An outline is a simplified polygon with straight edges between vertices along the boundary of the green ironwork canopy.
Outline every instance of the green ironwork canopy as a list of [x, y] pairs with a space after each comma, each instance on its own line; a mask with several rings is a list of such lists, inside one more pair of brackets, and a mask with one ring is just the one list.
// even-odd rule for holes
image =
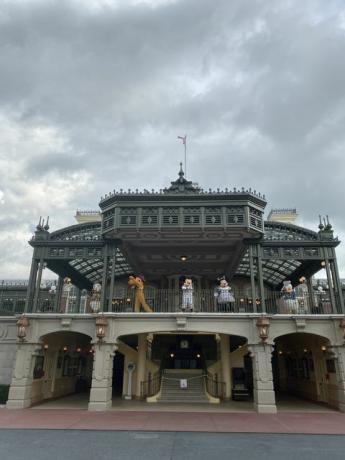
[[[125, 276], [133, 272], [133, 268], [145, 272], [144, 268], [159, 261], [159, 256], [163, 254], [167, 249], [159, 245], [146, 261], [144, 252], [132, 262], [131, 253], [122, 241], [102, 234], [102, 222], [94, 222], [74, 225], [50, 233], [45, 229], [39, 229], [31, 241], [31, 245], [38, 248], [42, 257], [46, 260], [47, 266], [61, 276], [71, 276], [83, 287], [89, 288], [93, 283], [102, 279], [105, 253], [105, 247], [110, 244], [113, 248], [113, 254], [115, 258], [115, 269], [113, 270], [113, 257], [108, 261], [108, 276], [114, 273], [116, 277]], [[302, 274], [312, 274], [320, 270], [320, 263], [325, 255], [325, 245], [333, 247], [339, 243], [336, 239], [324, 238], [319, 233], [291, 224], [276, 222], [264, 222], [264, 235], [260, 242], [262, 253], [262, 269], [264, 282], [273, 287], [277, 287], [286, 279], [296, 278]], [[245, 250], [234, 272], [235, 276], [250, 276], [249, 250]], [[193, 248], [193, 241], [188, 241], [188, 234], [186, 231], [184, 243], [191, 246], [195, 253], [198, 247]], [[196, 272], [202, 261], [201, 257], [195, 257], [194, 269]], [[210, 267], [221, 271], [222, 267], [216, 267], [209, 257]], [[257, 276], [257, 267], [254, 265], [254, 275]], [[212, 276], [209, 269], [207, 276]], [[214, 277], [220, 274], [215, 272]]]

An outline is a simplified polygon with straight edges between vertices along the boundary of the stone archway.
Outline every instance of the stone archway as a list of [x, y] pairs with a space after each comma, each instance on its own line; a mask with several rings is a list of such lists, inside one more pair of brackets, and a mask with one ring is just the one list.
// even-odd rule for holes
[[7, 405], [8, 408], [28, 407], [46, 400], [59, 398], [81, 392], [88, 393], [91, 383], [91, 379], [93, 359], [93, 351], [91, 347], [91, 337], [82, 333], [66, 331], [54, 332], [41, 336], [38, 344], [24, 343], [18, 344], [16, 362]]
[[298, 409], [299, 404], [301, 408], [309, 402], [331, 407], [338, 408], [339, 404], [337, 365], [333, 355], [330, 351], [330, 341], [326, 338], [319, 335], [308, 333], [297, 332], [277, 337], [274, 342], [275, 344], [274, 351], [272, 355], [272, 366], [275, 391], [279, 410], [288, 409], [289, 402], [292, 408]]

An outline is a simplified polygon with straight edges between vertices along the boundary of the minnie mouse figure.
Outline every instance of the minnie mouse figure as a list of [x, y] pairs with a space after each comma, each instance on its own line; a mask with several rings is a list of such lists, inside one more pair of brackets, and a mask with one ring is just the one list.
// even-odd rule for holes
[[219, 286], [215, 289], [214, 296], [216, 300], [217, 306], [217, 310], [221, 312], [230, 312], [234, 310], [234, 305], [235, 299], [231, 289], [225, 277], [218, 278]]

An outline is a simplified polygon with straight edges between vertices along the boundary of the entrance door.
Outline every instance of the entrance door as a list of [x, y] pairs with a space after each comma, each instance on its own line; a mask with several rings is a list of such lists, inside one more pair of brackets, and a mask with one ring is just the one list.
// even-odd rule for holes
[[113, 381], [112, 379], [113, 395], [116, 396], [122, 396], [123, 392], [123, 386], [124, 364], [124, 355], [118, 352], [116, 352], [114, 357], [113, 364]]

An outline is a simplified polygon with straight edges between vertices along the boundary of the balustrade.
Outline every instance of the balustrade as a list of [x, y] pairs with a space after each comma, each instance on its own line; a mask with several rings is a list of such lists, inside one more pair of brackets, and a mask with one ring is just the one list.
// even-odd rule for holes
[[[265, 297], [265, 312], [262, 307], [262, 299], [258, 297], [252, 298], [247, 292], [235, 289], [233, 292], [235, 301], [227, 304], [218, 304], [212, 289], [195, 289], [193, 293], [193, 310], [182, 310], [182, 290], [164, 289], [158, 289], [147, 287], [145, 291], [146, 301], [154, 313], [174, 313], [178, 312], [211, 314], [215, 313], [234, 314], [266, 313], [270, 315], [281, 314], [300, 315], [307, 314], [320, 315], [341, 314], [341, 308], [339, 296], [335, 295], [336, 308], [333, 312], [329, 293], [316, 291], [302, 295], [295, 295], [287, 296], [278, 291], [270, 291]], [[72, 295], [68, 297], [63, 296], [59, 305], [55, 304], [55, 295], [41, 290], [37, 303], [36, 313], [69, 313], [73, 314], [84, 313], [93, 313], [90, 307], [89, 296], [82, 295], [78, 306], [76, 296]], [[104, 305], [110, 305], [110, 309], [105, 311], [116, 313], [129, 313], [134, 312], [135, 292], [129, 288], [115, 289], [115, 297], [109, 302], [107, 298]], [[22, 294], [0, 291], [0, 316], [24, 313], [26, 294]], [[29, 305], [28, 313], [33, 312]]]

